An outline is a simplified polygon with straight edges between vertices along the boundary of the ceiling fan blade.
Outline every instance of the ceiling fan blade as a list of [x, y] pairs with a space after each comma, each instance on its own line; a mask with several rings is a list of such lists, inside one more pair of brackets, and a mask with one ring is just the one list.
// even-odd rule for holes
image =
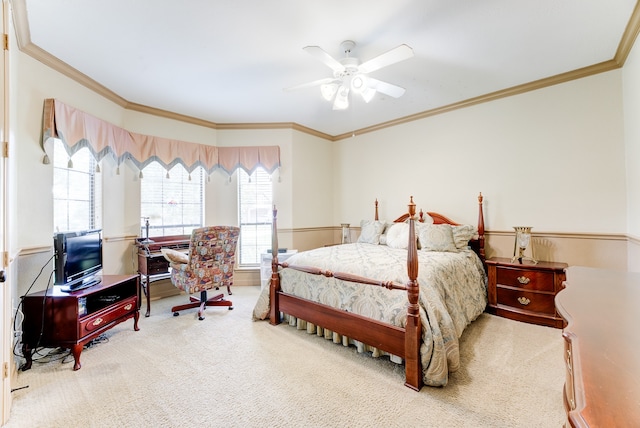
[[337, 60], [331, 56], [326, 52], [318, 46], [307, 46], [303, 48], [303, 49], [310, 54], [325, 64], [329, 67], [335, 72], [341, 72], [345, 70], [345, 67]]
[[369, 77], [368, 80], [368, 87], [372, 88], [381, 93], [388, 95], [392, 97], [397, 98], [401, 96], [405, 93], [405, 88], [382, 81]]
[[358, 70], [363, 73], [369, 73], [389, 65], [405, 60], [414, 56], [412, 48], [405, 44], [399, 46], [390, 50], [359, 65]]
[[284, 88], [285, 91], [292, 91], [305, 88], [319, 86], [337, 81], [335, 78], [325, 78], [317, 80], [297, 85], [290, 87]]

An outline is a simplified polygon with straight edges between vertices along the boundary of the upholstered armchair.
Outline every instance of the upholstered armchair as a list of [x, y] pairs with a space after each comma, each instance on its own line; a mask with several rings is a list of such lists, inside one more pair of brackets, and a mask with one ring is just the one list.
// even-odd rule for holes
[[[198, 316], [200, 320], [204, 320], [204, 311], [207, 306], [227, 306], [229, 310], [233, 309], [232, 302], [224, 299], [224, 294], [221, 293], [211, 297], [207, 297], [207, 291], [213, 288], [218, 289], [222, 286], [226, 286], [228, 294], [232, 294], [230, 288], [233, 283], [236, 245], [239, 237], [239, 228], [230, 226], [212, 226], [195, 229], [192, 233], [188, 253], [184, 260], [170, 261], [171, 273], [171, 280], [174, 286], [186, 292], [191, 303], [175, 306], [171, 309], [174, 316], [178, 316], [181, 310], [199, 307]], [[200, 293], [199, 299], [192, 295]]]

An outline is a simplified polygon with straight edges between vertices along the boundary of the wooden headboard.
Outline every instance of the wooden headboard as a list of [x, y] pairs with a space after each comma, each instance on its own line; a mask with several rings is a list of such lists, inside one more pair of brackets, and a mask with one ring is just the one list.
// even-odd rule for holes
[[[480, 191], [478, 198], [478, 222], [477, 227], [478, 233], [478, 237], [471, 240], [469, 242], [470, 247], [476, 252], [484, 264], [485, 258], [485, 235], [483, 208], [483, 196]], [[454, 226], [461, 225], [458, 223], [453, 221], [444, 215], [434, 212], [427, 212], [427, 215], [432, 218], [434, 224], [448, 224]], [[410, 213], [405, 213], [393, 221], [396, 222], [405, 222], [410, 217]], [[376, 198], [375, 203], [375, 220], [379, 220], [378, 209], [378, 201]], [[424, 213], [420, 209], [418, 222], [424, 222]], [[413, 204], [413, 198], [411, 195], [410, 203]]]

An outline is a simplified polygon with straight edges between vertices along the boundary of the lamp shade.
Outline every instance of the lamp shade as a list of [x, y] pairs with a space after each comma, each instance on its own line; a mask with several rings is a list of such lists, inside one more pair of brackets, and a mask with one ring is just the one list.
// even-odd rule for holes
[[333, 108], [335, 110], [343, 110], [349, 108], [349, 102], [348, 98], [349, 92], [349, 88], [343, 85], [341, 85], [338, 90], [334, 101]]

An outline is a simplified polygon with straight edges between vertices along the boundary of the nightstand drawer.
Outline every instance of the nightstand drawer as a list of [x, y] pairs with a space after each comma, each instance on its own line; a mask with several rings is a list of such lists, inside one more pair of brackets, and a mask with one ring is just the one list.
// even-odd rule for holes
[[515, 308], [543, 314], [554, 315], [555, 313], [555, 309], [554, 294], [545, 294], [501, 287], [497, 286], [497, 300], [500, 304]]
[[529, 290], [545, 291], [554, 292], [554, 272], [538, 271], [528, 269], [522, 269], [498, 267], [497, 272], [497, 284], [521, 288]]

